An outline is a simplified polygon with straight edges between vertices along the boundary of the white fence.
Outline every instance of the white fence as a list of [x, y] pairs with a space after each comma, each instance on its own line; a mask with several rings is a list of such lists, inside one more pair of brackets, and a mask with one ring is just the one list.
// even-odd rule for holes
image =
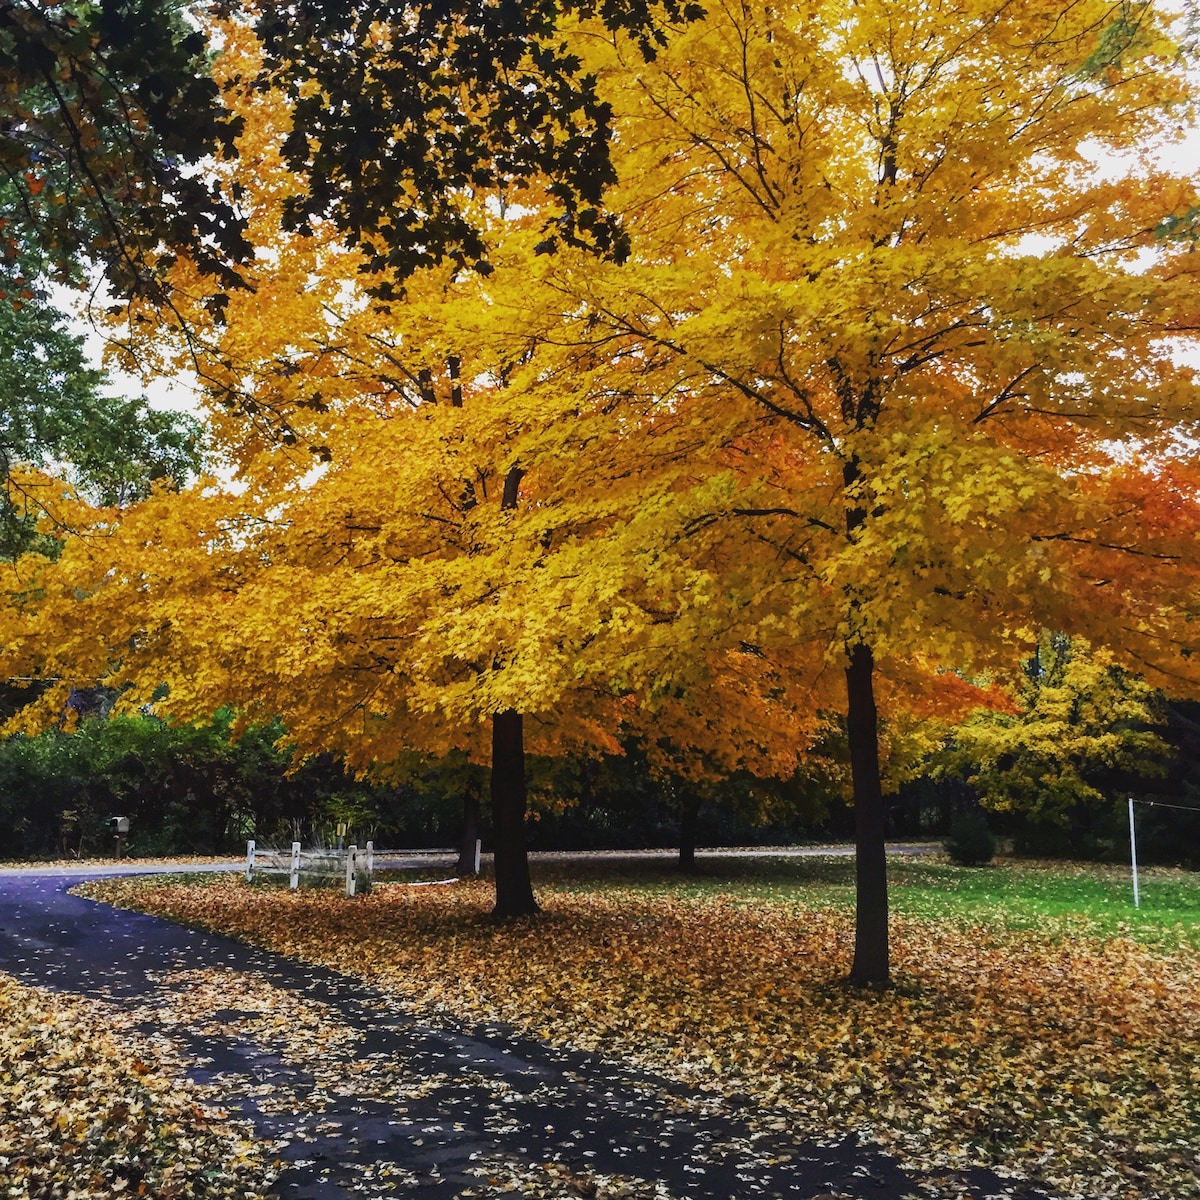
[[[255, 840], [247, 841], [246, 880], [251, 883], [256, 873], [270, 875], [288, 875], [290, 890], [298, 889], [302, 875], [328, 882], [344, 880], [345, 895], [354, 897], [361, 876], [369, 884], [373, 877], [375, 855], [373, 842], [368, 841], [363, 849], [353, 844], [343, 849], [324, 849], [302, 850], [300, 842], [292, 842], [290, 852], [273, 849], [257, 850]], [[424, 858], [430, 859], [457, 856], [457, 850], [387, 852], [387, 858], [402, 857], [409, 861]], [[473, 869], [477, 875], [480, 868], [481, 844], [476, 841]]]
[[257, 850], [255, 841], [251, 840], [247, 843], [246, 880], [252, 882], [255, 872], [262, 874], [289, 875], [289, 889], [298, 889], [302, 874], [327, 880], [344, 878], [346, 896], [355, 896], [359, 874], [364, 874], [368, 883], [372, 878], [374, 866], [373, 842], [368, 842], [362, 850], [353, 844], [343, 850], [331, 849], [302, 850], [299, 842], [292, 842], [290, 854], [280, 850]]

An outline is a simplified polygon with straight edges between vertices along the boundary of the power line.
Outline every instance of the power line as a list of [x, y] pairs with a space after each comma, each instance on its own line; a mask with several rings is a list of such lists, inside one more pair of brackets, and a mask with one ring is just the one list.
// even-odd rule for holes
[[1196, 806], [1186, 806], [1164, 802], [1149, 800], [1140, 800], [1134, 800], [1135, 803], [1146, 805], [1153, 807], [1161, 807], [1197, 813], [1200, 813], [1200, 807]]

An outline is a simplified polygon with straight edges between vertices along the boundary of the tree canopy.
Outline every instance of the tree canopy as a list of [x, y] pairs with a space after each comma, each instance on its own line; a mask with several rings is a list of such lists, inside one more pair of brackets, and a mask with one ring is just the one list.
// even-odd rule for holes
[[10, 263], [35, 245], [49, 257], [60, 277], [79, 282], [85, 262], [98, 262], [117, 292], [157, 291], [165, 250], [186, 249], [200, 266], [227, 286], [237, 282], [233, 265], [248, 253], [236, 212], [216, 195], [196, 164], [230, 146], [237, 127], [224, 110], [206, 65], [206, 38], [190, 23], [181, 0], [105, 0], [53, 3], [43, 0], [16, 0], [0, 9], [0, 79], [5, 97], [0, 109], [0, 176], [5, 182], [5, 212], [0, 234], [0, 256]]

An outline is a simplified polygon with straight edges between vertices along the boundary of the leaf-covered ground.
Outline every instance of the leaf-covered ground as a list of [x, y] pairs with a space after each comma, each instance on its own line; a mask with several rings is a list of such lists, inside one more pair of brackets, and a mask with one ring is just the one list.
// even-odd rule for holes
[[491, 889], [486, 882], [438, 888], [383, 884], [354, 901], [332, 892], [253, 889], [237, 878], [196, 881], [126, 880], [90, 884], [88, 893], [224, 932], [366, 977], [427, 1018], [505, 1022], [547, 1041], [621, 1056], [699, 1087], [755, 1097], [765, 1122], [786, 1119], [801, 1134], [857, 1129], [892, 1146], [907, 1163], [927, 1171], [982, 1163], [1017, 1172], [1063, 1195], [1133, 1199], [1200, 1197], [1200, 954], [1193, 945], [1200, 898], [1182, 876], [1159, 880], [1183, 890], [1161, 917], [1105, 909], [1122, 884], [1088, 868], [962, 873], [945, 866], [927, 866], [924, 889], [902, 878], [892, 929], [896, 988], [883, 994], [852, 992], [843, 985], [852, 939], [843, 864], [797, 865], [743, 879], [720, 877], [679, 885], [662, 876], [544, 871], [538, 882], [543, 917], [497, 927], [486, 918]]
[[9, 1200], [108, 1200], [120, 1196], [149, 1196], [159, 1200], [220, 1200], [260, 1194], [265, 1168], [245, 1129], [203, 1103], [199, 1091], [172, 1078], [151, 1048], [124, 1029], [118, 1038], [110, 1035], [111, 1015], [104, 1005], [26, 987], [0, 974], [0, 1195]]

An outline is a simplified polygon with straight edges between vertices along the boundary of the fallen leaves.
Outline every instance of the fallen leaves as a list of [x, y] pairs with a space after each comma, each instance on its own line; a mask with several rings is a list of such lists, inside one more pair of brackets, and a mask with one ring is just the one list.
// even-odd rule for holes
[[199, 1091], [164, 1074], [152, 1048], [123, 1031], [120, 1042], [108, 1034], [109, 1014], [104, 1005], [25, 986], [0, 975], [0, 1195], [13, 1200], [70, 1196], [74, 1200], [107, 1200], [115, 1196], [150, 1196], [158, 1200], [207, 1200], [260, 1195], [266, 1172], [247, 1131], [204, 1105]]
[[1065, 1195], [1125, 1198], [1198, 1196], [1200, 1107], [1200, 954], [1184, 945], [1167, 952], [1118, 938], [1057, 937], [954, 919], [896, 919], [893, 926], [897, 987], [885, 993], [859, 993], [843, 986], [853, 931], [849, 915], [824, 905], [719, 893], [680, 899], [610, 882], [540, 888], [544, 917], [498, 927], [486, 920], [487, 884], [417, 890], [383, 884], [356, 902], [328, 892], [265, 892], [226, 878], [201, 887], [124, 880], [91, 885], [88, 893], [228, 933], [368, 979], [426, 1019], [505, 1023], [546, 1041], [627, 1059], [707, 1091], [738, 1109], [754, 1102], [764, 1131], [784, 1120], [797, 1135], [821, 1137], [852, 1130], [890, 1145], [908, 1165], [927, 1171], [960, 1170], [977, 1163], [1016, 1171]]

